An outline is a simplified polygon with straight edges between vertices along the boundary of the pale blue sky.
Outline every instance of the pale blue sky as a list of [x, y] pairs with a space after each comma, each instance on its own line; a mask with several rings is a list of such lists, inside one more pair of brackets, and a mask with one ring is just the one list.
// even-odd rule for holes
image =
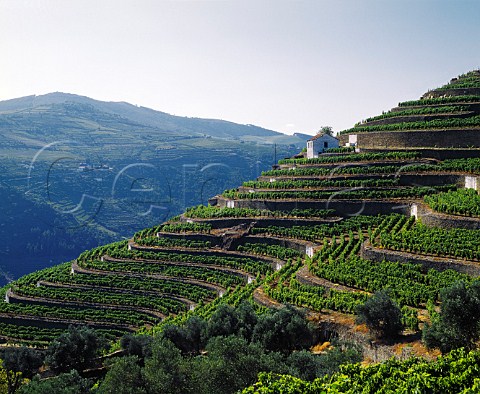
[[55, 91], [74, 93], [102, 100], [125, 101], [178, 115], [219, 118], [241, 123], [249, 123], [288, 133], [295, 131], [313, 133], [323, 125], [331, 125], [336, 131], [350, 127], [357, 121], [389, 109], [402, 100], [418, 98], [427, 89], [442, 85], [452, 77], [480, 66], [480, 1], [446, 0], [365, 0], [293, 1], [271, 0], [216, 1], [30, 0], [0, 0], [0, 100]]

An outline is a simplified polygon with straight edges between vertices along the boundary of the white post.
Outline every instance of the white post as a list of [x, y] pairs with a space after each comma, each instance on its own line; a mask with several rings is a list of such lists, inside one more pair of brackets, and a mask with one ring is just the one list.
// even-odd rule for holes
[[314, 253], [313, 246], [306, 246], [306, 255], [311, 258], [312, 258]]
[[410, 209], [410, 216], [414, 216], [417, 221], [418, 219], [418, 205], [416, 204], [412, 204], [412, 205]]
[[465, 176], [465, 188], [467, 189], [471, 189], [478, 190], [479, 183], [478, 181], [478, 177], [472, 176]]

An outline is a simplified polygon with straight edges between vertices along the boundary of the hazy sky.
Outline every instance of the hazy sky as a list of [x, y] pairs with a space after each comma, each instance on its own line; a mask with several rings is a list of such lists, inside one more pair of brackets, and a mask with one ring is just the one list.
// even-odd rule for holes
[[0, 100], [55, 91], [69, 92], [107, 101], [125, 101], [178, 115], [217, 118], [256, 125], [288, 133], [296, 131], [312, 134], [323, 125], [332, 125], [335, 131], [351, 127], [357, 121], [389, 109], [400, 101], [417, 98], [428, 89], [442, 85], [452, 77], [480, 66], [480, 1], [444, 0], [364, 0], [293, 1], [271, 0], [214, 1], [70, 0], [44, 1], [0, 0]]

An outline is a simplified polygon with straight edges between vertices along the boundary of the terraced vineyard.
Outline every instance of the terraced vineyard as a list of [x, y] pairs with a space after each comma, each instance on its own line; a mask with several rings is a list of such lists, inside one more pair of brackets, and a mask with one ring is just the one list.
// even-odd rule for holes
[[[215, 205], [194, 207], [166, 223], [140, 231], [133, 238], [84, 252], [74, 261], [25, 276], [2, 290], [7, 302], [2, 303], [0, 332], [4, 340], [42, 345], [71, 324], [86, 322], [113, 338], [128, 332], [160, 326], [164, 320], [182, 319], [191, 314], [206, 316], [221, 302], [238, 302], [245, 297], [260, 306], [292, 304], [320, 313], [328, 311], [350, 315], [376, 291], [386, 288], [401, 307], [406, 328], [416, 331], [420, 326], [419, 314], [424, 316], [427, 303], [438, 303], [440, 289], [460, 280], [471, 281], [473, 276], [440, 266], [436, 269], [426, 265], [395, 261], [375, 261], [369, 258], [364, 249], [413, 253], [427, 259], [434, 255], [463, 260], [458, 264], [478, 264], [480, 244], [477, 230], [432, 228], [417, 222], [411, 214], [411, 204], [440, 199], [445, 202], [452, 193], [477, 193], [473, 190], [465, 191], [465, 177], [480, 173], [478, 158], [437, 161], [420, 158], [420, 152], [394, 152], [369, 154], [331, 153], [326, 160], [289, 159], [281, 161], [278, 167], [257, 179], [214, 198]], [[339, 171], [332, 171], [331, 163], [343, 163]], [[348, 169], [356, 169], [353, 177], [344, 172]], [[357, 211], [353, 216], [347, 211], [353, 205]], [[314, 172], [331, 171], [328, 177]], [[17, 331], [17, 325], [29, 328]], [[307, 179], [303, 171], [310, 171]]]
[[[130, 239], [86, 251], [73, 261], [25, 276], [2, 289], [4, 299], [0, 312], [0, 335], [5, 341], [43, 346], [71, 324], [87, 323], [112, 339], [133, 331], [156, 333], [167, 322], [180, 323], [193, 315], [209, 317], [221, 303], [236, 305], [246, 299], [260, 311], [288, 304], [307, 309], [328, 330], [338, 331], [338, 335], [360, 337], [366, 351], [373, 347], [355, 321], [355, 314], [377, 291], [386, 290], [402, 311], [403, 337], [419, 343], [420, 331], [434, 319], [441, 304], [442, 290], [460, 281], [469, 284], [475, 283], [480, 273], [480, 221], [476, 204], [480, 182], [480, 152], [471, 148], [467, 157], [443, 158], [429, 150], [366, 152], [339, 149], [313, 160], [300, 157], [285, 159], [258, 178], [210, 199], [211, 205], [194, 207], [167, 222], [138, 232]], [[399, 112], [399, 116], [437, 116], [441, 110], [408, 109]], [[476, 73], [464, 84], [454, 84], [468, 100], [478, 96], [464, 92], [476, 78]], [[458, 111], [452, 109], [453, 99], [447, 109], [449, 114], [463, 113], [475, 105], [462, 100]], [[422, 99], [426, 105], [442, 106], [445, 97], [436, 98], [434, 93]], [[390, 353], [372, 356], [376, 362], [396, 354], [390, 347]], [[396, 118], [389, 115], [370, 120], [376, 122]], [[415, 102], [400, 108], [420, 106]]]
[[358, 123], [354, 127], [341, 132], [341, 142], [356, 141], [357, 145], [364, 150], [387, 149], [433, 148], [440, 149], [471, 149], [480, 147], [480, 70], [474, 70], [451, 80], [448, 84], [428, 92], [419, 99], [400, 103], [397, 107], [383, 114], [370, 118]]

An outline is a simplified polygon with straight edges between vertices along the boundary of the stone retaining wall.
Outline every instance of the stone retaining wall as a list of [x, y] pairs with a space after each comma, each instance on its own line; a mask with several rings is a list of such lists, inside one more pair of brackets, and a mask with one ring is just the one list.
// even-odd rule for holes
[[[197, 221], [211, 225], [213, 229], [230, 228], [243, 224], [248, 225], [254, 223], [257, 227], [259, 226], [263, 227], [272, 226], [291, 227], [299, 225], [312, 225], [312, 226], [321, 224], [330, 223], [333, 221], [338, 221], [341, 219], [320, 219], [298, 218], [270, 218], [266, 217], [248, 218], [238, 217], [240, 218], [225, 218], [203, 219], [193, 219]], [[181, 218], [182, 222], [186, 220], [185, 218]]]
[[299, 251], [304, 254], [306, 254], [306, 250], [308, 246], [314, 247], [316, 244], [300, 240], [296, 240], [272, 236], [262, 235], [248, 235], [238, 240], [236, 246], [245, 244], [246, 243], [257, 243], [271, 245], [277, 245]]
[[437, 227], [449, 229], [454, 228], [459, 228], [475, 230], [480, 229], [480, 218], [464, 217], [463, 216], [451, 215], [440, 213], [433, 210], [423, 203], [412, 204], [411, 214], [421, 221], [425, 225], [433, 227]]
[[[266, 209], [271, 210], [290, 211], [294, 209], [334, 209], [338, 215], [344, 217], [355, 216], [360, 214], [367, 215], [372, 215], [396, 213], [408, 214], [410, 207], [408, 200], [323, 200], [310, 201], [288, 200], [245, 200], [234, 200], [235, 207], [244, 208]], [[218, 201], [218, 205], [224, 208], [227, 204], [227, 199], [219, 197]]]
[[391, 117], [375, 120], [369, 121], [360, 125], [361, 126], [371, 126], [392, 124], [406, 122], [429, 121], [439, 119], [462, 118], [466, 118], [475, 114], [470, 111], [466, 112], [447, 114], [428, 114], [410, 115]]
[[360, 250], [360, 255], [362, 258], [378, 262], [385, 260], [403, 263], [412, 263], [421, 264], [426, 269], [434, 269], [439, 271], [443, 271], [448, 269], [452, 269], [459, 272], [474, 276], [480, 276], [480, 264], [461, 260], [429, 256], [425, 256], [414, 254], [373, 247], [368, 241], [365, 241]]
[[434, 90], [426, 93], [421, 97], [424, 98], [433, 98], [445, 96], [449, 96], [472, 95], [480, 95], [480, 88], [451, 88], [449, 89]]
[[[472, 158], [480, 158], [480, 149], [440, 149], [418, 148], [418, 147], [414, 149], [420, 153], [422, 158], [429, 158], [441, 160], [451, 159]], [[367, 146], [361, 149], [361, 152], [384, 152], [386, 148], [380, 148], [376, 147], [372, 148]], [[394, 150], [405, 150], [405, 147], [399, 147]], [[409, 147], [407, 147], [408, 150], [413, 150]]]
[[[387, 149], [428, 148], [480, 148], [480, 128], [475, 129], [447, 129], [424, 130], [408, 131], [392, 131], [362, 132], [357, 134], [357, 147], [361, 149]], [[340, 136], [340, 145], [344, 145], [348, 140], [348, 135], [344, 134]]]

